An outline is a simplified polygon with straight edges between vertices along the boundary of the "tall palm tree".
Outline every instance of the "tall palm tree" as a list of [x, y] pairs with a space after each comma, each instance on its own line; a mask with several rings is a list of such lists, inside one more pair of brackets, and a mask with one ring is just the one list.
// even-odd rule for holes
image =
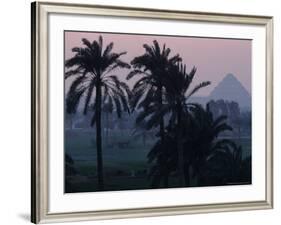
[[[98, 187], [99, 190], [104, 190], [104, 184], [103, 169], [102, 148], [101, 125], [101, 110], [103, 102], [113, 104], [118, 115], [120, 117], [123, 110], [129, 112], [128, 100], [130, 93], [130, 91], [126, 83], [120, 81], [116, 75], [112, 74], [113, 71], [118, 68], [130, 68], [130, 65], [120, 59], [121, 56], [126, 54], [126, 52], [116, 53], [112, 52], [113, 46], [112, 42], [103, 49], [103, 38], [100, 36], [98, 41], [91, 42], [83, 37], [82, 42], [85, 47], [75, 47], [71, 50], [76, 54], [65, 62], [65, 67], [70, 69], [65, 73], [65, 78], [74, 77], [66, 97], [67, 107], [68, 113], [74, 112], [80, 102], [83, 102], [84, 107], [83, 112], [86, 115], [91, 105], [94, 112], [92, 118], [91, 125], [96, 125], [96, 137], [97, 159]], [[95, 97], [94, 104], [91, 104], [93, 96]], [[83, 95], [86, 98], [82, 98]]]
[[[206, 175], [210, 169], [209, 167], [209, 161], [217, 152], [224, 151], [234, 144], [230, 139], [223, 138], [219, 137], [223, 132], [232, 130], [232, 127], [227, 124], [227, 116], [219, 116], [215, 119], [210, 109], [209, 104], [207, 104], [206, 109], [200, 106], [195, 107], [191, 109], [191, 116], [189, 121], [189, 125], [188, 129], [184, 132], [186, 136], [185, 149], [189, 148], [185, 157], [189, 159], [188, 165], [192, 167], [193, 177], [197, 177], [199, 185], [206, 184], [206, 180], [211, 180]], [[219, 174], [222, 171], [218, 171]]]
[[[162, 51], [158, 43], [155, 39], [152, 46], [145, 44], [143, 46], [146, 52], [142, 55], [134, 58], [131, 62], [134, 69], [127, 75], [127, 81], [136, 76], [141, 76], [134, 85], [132, 91], [132, 96], [131, 103], [132, 109], [155, 109], [155, 111], [159, 111], [162, 107], [164, 101], [163, 97], [165, 92], [163, 82], [166, 75], [169, 67], [182, 60], [178, 54], [174, 56], [169, 57], [171, 51], [170, 48], [166, 48], [165, 43], [163, 46]], [[159, 120], [160, 136], [163, 136], [164, 132], [164, 120], [162, 115]], [[149, 116], [149, 112], [148, 114], [142, 114], [137, 121], [140, 122], [144, 119]]]
[[[144, 44], [145, 53], [142, 55], [134, 58], [131, 63], [134, 69], [128, 74], [127, 79], [128, 80], [136, 76], [141, 76], [137, 81], [133, 87], [132, 93], [131, 106], [133, 110], [137, 108], [142, 110], [136, 120], [138, 124], [139, 123], [154, 114], [154, 118], [157, 118], [157, 122], [152, 125], [159, 126], [160, 133], [159, 131], [161, 142], [164, 138], [164, 115], [157, 113], [162, 112], [162, 108], [164, 100], [164, 94], [165, 90], [163, 84], [163, 80], [167, 73], [169, 66], [181, 61], [179, 54], [169, 57], [171, 52], [170, 48], [166, 48], [165, 43], [161, 49], [158, 42], [154, 40], [151, 46]], [[166, 187], [168, 182], [166, 179]]]
[[164, 80], [164, 85], [166, 89], [167, 95], [166, 93], [167, 103], [163, 109], [166, 113], [167, 111], [171, 112], [171, 117], [170, 122], [176, 125], [176, 133], [178, 157], [178, 164], [179, 182], [180, 186], [183, 186], [185, 181], [184, 154], [184, 149], [183, 142], [184, 144], [183, 127], [183, 120], [188, 116], [190, 108], [194, 108], [194, 104], [189, 103], [190, 97], [200, 90], [200, 89], [210, 85], [210, 81], [205, 81], [198, 84], [191, 88], [192, 81], [196, 74], [196, 69], [194, 66], [191, 71], [187, 72], [185, 64], [179, 63], [178, 64], [170, 67], [168, 74]]

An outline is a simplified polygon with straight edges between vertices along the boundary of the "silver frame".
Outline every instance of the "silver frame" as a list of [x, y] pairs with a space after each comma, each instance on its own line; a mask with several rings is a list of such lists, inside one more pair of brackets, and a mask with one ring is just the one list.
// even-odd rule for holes
[[[261, 16], [226, 14], [198, 12], [175, 11], [141, 8], [130, 8], [110, 6], [71, 4], [59, 3], [35, 2], [31, 4], [32, 18], [31, 24], [32, 28], [32, 99], [32, 157], [31, 174], [32, 180], [31, 197], [31, 222], [36, 223], [91, 220], [122, 218], [141, 217], [186, 214], [247, 210], [268, 209], [273, 208], [273, 17]], [[230, 202], [226, 203], [159, 207], [141, 208], [99, 211], [52, 213], [48, 213], [48, 122], [48, 18], [49, 13], [75, 14], [126, 17], [150, 18], [176, 20], [194, 21], [224, 23], [229, 24], [233, 23], [237, 24], [260, 25], [266, 28], [266, 129], [266, 188], [265, 199], [260, 201], [254, 201], [234, 203]]]

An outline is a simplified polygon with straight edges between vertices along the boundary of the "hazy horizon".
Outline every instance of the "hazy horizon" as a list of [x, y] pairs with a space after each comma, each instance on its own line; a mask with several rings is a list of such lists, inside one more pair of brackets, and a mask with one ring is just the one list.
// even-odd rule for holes
[[[200, 90], [196, 96], [208, 96], [213, 89], [218, 85], [228, 73], [232, 73], [251, 95], [251, 45], [251, 40], [229, 39], [214, 38], [192, 37], [172, 36], [137, 34], [128, 34], [92, 32], [65, 31], [65, 59], [69, 59], [75, 54], [71, 51], [73, 47], [81, 47], [82, 43], [81, 39], [86, 38], [90, 41], [97, 40], [100, 35], [102, 34], [104, 46], [112, 42], [114, 43], [113, 52], [120, 52], [127, 51], [126, 55], [122, 56], [123, 60], [129, 63], [135, 57], [143, 54], [144, 52], [143, 44], [151, 45], [153, 40], [157, 40], [162, 48], [164, 44], [171, 49], [170, 57], [178, 53], [181, 56], [189, 71], [194, 65], [197, 69], [197, 73], [193, 82], [193, 85], [203, 81], [212, 81], [210, 86]], [[119, 71], [114, 72], [119, 76], [121, 80], [125, 80], [128, 71]], [[126, 81], [131, 87], [135, 81], [135, 80]]]

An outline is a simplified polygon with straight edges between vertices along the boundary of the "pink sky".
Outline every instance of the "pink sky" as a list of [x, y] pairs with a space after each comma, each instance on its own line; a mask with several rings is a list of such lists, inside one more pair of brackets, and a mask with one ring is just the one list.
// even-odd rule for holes
[[[179, 53], [188, 69], [191, 69], [194, 65], [197, 69], [197, 73], [192, 84], [196, 84], [203, 81], [211, 81], [211, 86], [201, 89], [196, 95], [204, 96], [209, 94], [218, 83], [223, 79], [226, 74], [233, 73], [246, 89], [251, 93], [251, 40], [239, 40], [229, 39], [207, 38], [189, 37], [167, 36], [162, 36], [135, 34], [116, 34], [106, 33], [84, 32], [75, 32], [65, 31], [65, 56], [67, 60], [74, 55], [71, 50], [74, 47], [78, 47], [82, 46], [81, 38], [86, 38], [90, 41], [97, 40], [100, 34], [103, 38], [104, 46], [112, 42], [114, 42], [113, 52], [117, 52], [127, 51], [126, 55], [122, 56], [122, 60], [129, 63], [135, 56], [143, 55], [144, 51], [143, 44], [145, 43], [151, 45], [153, 40], [157, 40], [162, 48], [164, 42], [171, 50], [170, 57], [178, 53]], [[127, 72], [122, 70], [119, 75], [121, 79], [125, 79]]]

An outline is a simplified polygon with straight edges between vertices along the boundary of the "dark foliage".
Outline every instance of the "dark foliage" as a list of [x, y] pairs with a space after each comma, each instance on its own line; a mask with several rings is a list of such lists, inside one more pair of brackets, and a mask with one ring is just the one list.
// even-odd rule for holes
[[[227, 130], [233, 130], [230, 126], [226, 124], [226, 116], [221, 116], [214, 119], [208, 107], [205, 109], [198, 105], [190, 108], [189, 115], [182, 120], [182, 136], [183, 154], [185, 186], [189, 186], [222, 185], [238, 183], [249, 183], [251, 179], [251, 158], [242, 159], [242, 148], [237, 146], [235, 143], [228, 139], [219, 138], [219, 134]], [[150, 177], [152, 182], [152, 187], [159, 187], [164, 178], [163, 170], [168, 170], [168, 174], [178, 174], [178, 162], [179, 160], [177, 140], [177, 126], [170, 123], [166, 130], [165, 140], [162, 144], [159, 140], [153, 147], [148, 155], [149, 162], [152, 164], [150, 173]], [[161, 159], [163, 152], [167, 152], [165, 167], [162, 167], [159, 161]], [[194, 180], [193, 184], [190, 183], [190, 179]], [[162, 151], [164, 147], [166, 150]]]
[[[123, 61], [119, 58], [127, 52], [115, 53], [112, 52], [113, 46], [112, 42], [103, 49], [103, 38], [100, 36], [98, 41], [93, 41], [92, 43], [86, 39], [81, 39], [85, 47], [76, 47], [71, 50], [76, 54], [72, 58], [68, 59], [65, 64], [66, 68], [70, 68], [65, 75], [65, 79], [73, 77], [74, 79], [67, 94], [66, 99], [67, 113], [75, 113], [79, 103], [83, 102], [84, 107], [83, 111], [84, 115], [88, 113], [90, 106], [93, 113], [91, 125], [96, 125], [97, 163], [99, 186], [100, 191], [104, 188], [102, 150], [101, 127], [101, 117], [102, 105], [107, 105], [108, 108], [113, 108], [116, 110], [118, 117], [121, 117], [123, 111], [129, 112], [130, 110], [128, 100], [130, 97], [130, 92], [129, 88], [125, 82], [121, 82], [116, 75], [112, 74], [113, 71], [118, 68], [125, 68], [129, 69], [131, 66]], [[95, 96], [94, 104], [91, 104], [93, 96]]]
[[[82, 104], [84, 114], [92, 113], [90, 125], [96, 128], [98, 190], [104, 190], [101, 126], [103, 120], [106, 124], [106, 141], [109, 142], [110, 113], [116, 112], [118, 119], [122, 116], [123, 112], [136, 113], [135, 128], [131, 134], [136, 138], [142, 137], [144, 146], [148, 137], [157, 139], [147, 156], [150, 169], [148, 174], [152, 188], [169, 187], [169, 181], [170, 177], [177, 178], [179, 187], [190, 186], [223, 185], [245, 183], [251, 183], [251, 158], [242, 158], [242, 148], [229, 139], [221, 136], [226, 132], [233, 132], [232, 123], [239, 121], [238, 131], [240, 138], [240, 124], [249, 123], [250, 115], [240, 116], [239, 106], [236, 102], [226, 103], [222, 100], [209, 102], [206, 107], [190, 102], [190, 97], [206, 86], [210, 85], [210, 81], [204, 81], [196, 85], [192, 83], [196, 75], [196, 67], [187, 72], [186, 66], [178, 54], [171, 56], [171, 49], [164, 44], [161, 48], [156, 40], [151, 45], [143, 44], [145, 53], [134, 58], [131, 62], [131, 66], [119, 58], [127, 52], [113, 53], [113, 42], [103, 48], [103, 40], [100, 36], [98, 41], [91, 42], [86, 39], [82, 39], [84, 47], [76, 47], [71, 50], [76, 54], [65, 62], [66, 69], [65, 79], [71, 79], [71, 85], [66, 97], [66, 112], [70, 114], [76, 113]], [[130, 69], [132, 65], [132, 69], [127, 76], [127, 80], [138, 77], [131, 91], [126, 83], [121, 81], [113, 72], [117, 69]], [[66, 176], [75, 175], [76, 172], [72, 158], [66, 154], [65, 159], [65, 166]], [[102, 121], [102, 111], [104, 116]]]
[[[132, 97], [130, 102], [132, 110], [138, 109], [140, 110], [136, 120], [137, 124], [145, 121], [147, 129], [151, 129], [154, 127], [159, 127], [159, 131], [160, 139], [163, 143], [164, 139], [164, 122], [165, 110], [163, 106], [165, 102], [165, 91], [164, 80], [167, 75], [169, 68], [182, 60], [178, 54], [170, 57], [171, 50], [164, 44], [161, 50], [158, 42], [154, 40], [151, 46], [144, 44], [145, 53], [142, 55], [134, 58], [131, 63], [134, 69], [128, 74], [127, 78], [128, 80], [136, 76], [140, 76], [140, 77], [133, 87], [132, 92]], [[165, 185], [168, 186], [168, 176], [166, 175]], [[164, 159], [161, 161], [164, 163]]]

